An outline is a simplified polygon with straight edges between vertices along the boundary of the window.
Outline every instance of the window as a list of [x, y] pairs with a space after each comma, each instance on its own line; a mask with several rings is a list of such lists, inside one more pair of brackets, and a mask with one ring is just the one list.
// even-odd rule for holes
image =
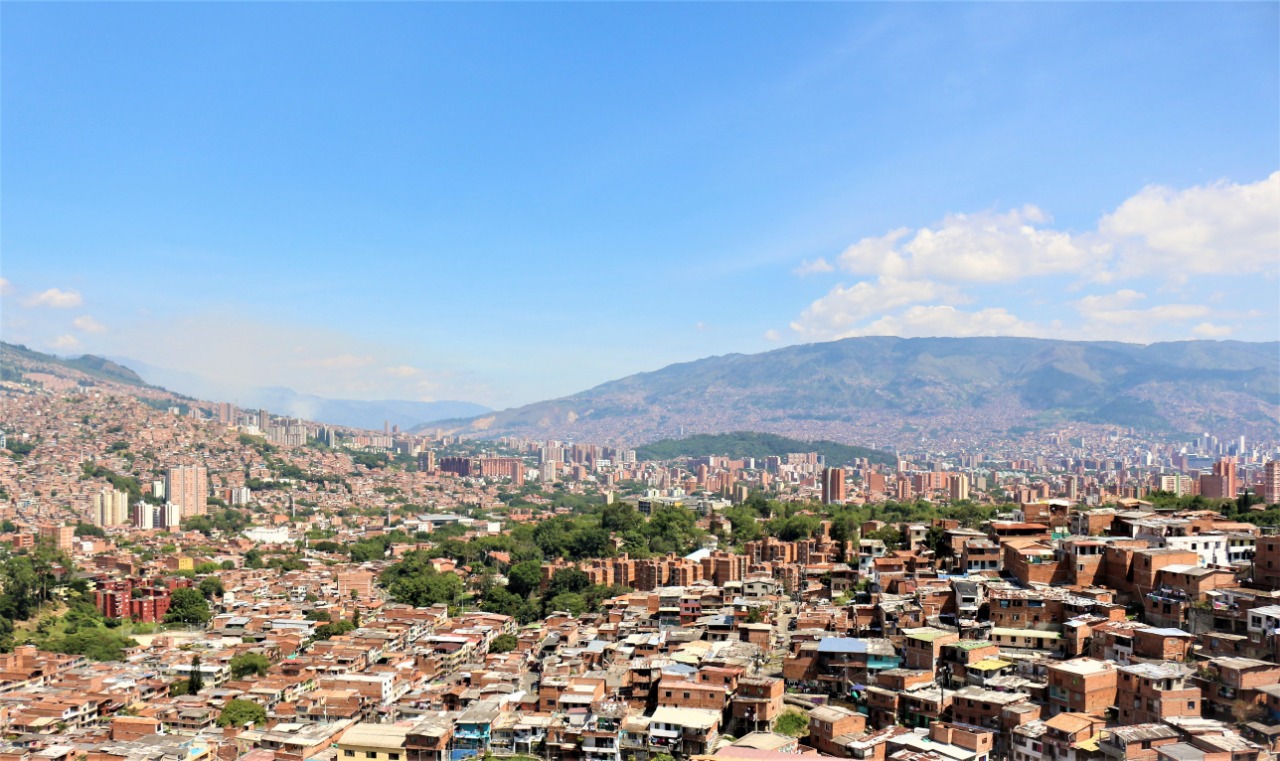
[[377, 752], [371, 751], [365, 751], [365, 757], [370, 759], [377, 758]]
[[344, 756], [347, 757], [353, 757], [355, 756], [355, 752], [354, 750], [346, 749], [348, 750], [344, 750]]

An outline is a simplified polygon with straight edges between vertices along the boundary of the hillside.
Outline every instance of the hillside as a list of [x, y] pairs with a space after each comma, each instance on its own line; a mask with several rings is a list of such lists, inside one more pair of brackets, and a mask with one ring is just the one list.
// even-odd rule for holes
[[92, 355], [65, 358], [32, 350], [22, 345], [0, 342], [0, 380], [19, 381], [28, 373], [43, 373], [84, 385], [106, 382], [134, 388], [126, 391], [150, 398], [169, 400], [185, 411], [186, 405], [178, 400], [232, 399], [241, 407], [265, 408], [274, 413], [334, 425], [380, 431], [386, 423], [406, 428], [437, 420], [482, 414], [491, 411], [486, 406], [463, 401], [424, 402], [397, 400], [363, 400], [333, 399], [299, 393], [287, 388], [269, 387], [248, 387], [236, 389], [221, 389], [193, 374], [170, 371], [123, 357], [106, 358]]
[[381, 431], [385, 422], [406, 429], [442, 419], [476, 416], [491, 411], [489, 407], [464, 401], [360, 400], [324, 397], [301, 393], [289, 388], [253, 386], [247, 384], [229, 385], [212, 381], [195, 373], [173, 370], [126, 357], [110, 357], [112, 361], [133, 371], [150, 384], [195, 398], [215, 400], [230, 400], [243, 408], [264, 408], [273, 413], [334, 425]]
[[147, 383], [133, 371], [110, 360], [92, 355], [84, 355], [72, 358], [63, 358], [35, 351], [19, 344], [0, 343], [0, 377], [6, 380], [16, 379], [22, 372], [39, 371], [60, 368], [78, 373], [93, 379], [147, 388]]
[[574, 395], [437, 426], [465, 434], [487, 436], [510, 434], [572, 438], [635, 445], [688, 432], [717, 433], [747, 429], [810, 439], [828, 439], [880, 448], [900, 442], [957, 441], [982, 433], [1053, 427], [1069, 421], [1110, 424], [1155, 431], [1194, 432], [1211, 429], [1225, 434], [1272, 435], [1280, 420], [1280, 343], [1197, 341], [1144, 345], [1020, 338], [921, 338], [870, 337], [788, 347], [756, 355], [733, 354], [678, 364], [612, 381]]
[[651, 443], [636, 449], [637, 457], [643, 460], [668, 460], [684, 457], [707, 455], [720, 455], [735, 459], [748, 457], [760, 460], [770, 456], [784, 456], [789, 453], [814, 452], [823, 455], [828, 465], [837, 466], [863, 457], [874, 463], [893, 465], [897, 460], [892, 454], [877, 450], [829, 441], [804, 441], [773, 434], [753, 432], [734, 432], [726, 434], [702, 434], [679, 439], [669, 439]]

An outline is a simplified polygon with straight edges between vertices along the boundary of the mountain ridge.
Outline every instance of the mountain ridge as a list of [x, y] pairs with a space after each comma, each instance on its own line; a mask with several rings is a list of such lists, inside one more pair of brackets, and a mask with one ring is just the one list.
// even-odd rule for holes
[[758, 354], [727, 354], [680, 363], [610, 381], [572, 395], [466, 419], [435, 422], [431, 425], [462, 435], [495, 436], [504, 434], [587, 439], [634, 445], [687, 433], [720, 433], [748, 429], [808, 439], [825, 438], [873, 447], [925, 433], [927, 438], [1026, 427], [1049, 427], [1067, 422], [1104, 423], [1151, 430], [1192, 431], [1209, 425], [1243, 431], [1275, 430], [1280, 420], [1280, 342], [1192, 341], [1137, 344], [1006, 337], [978, 338], [925, 338], [867, 337], [785, 347]]
[[24, 361], [49, 364], [76, 371], [92, 378], [146, 388], [155, 388], [131, 369], [107, 358], [89, 354], [85, 354], [74, 357], [62, 357], [37, 351], [20, 344], [0, 342], [0, 372], [7, 381], [11, 374], [17, 372], [17, 361]]
[[5, 380], [16, 380], [22, 374], [24, 364], [70, 370], [96, 380], [108, 381], [171, 395], [179, 399], [210, 401], [233, 401], [243, 408], [265, 408], [277, 414], [333, 425], [370, 430], [382, 430], [385, 421], [407, 428], [440, 419], [479, 415], [491, 411], [488, 407], [470, 402], [447, 400], [428, 402], [405, 400], [362, 400], [336, 399], [300, 393], [285, 387], [221, 388], [198, 375], [154, 366], [125, 357], [105, 357], [88, 354], [72, 357], [62, 357], [33, 350], [23, 345], [0, 342], [0, 375]]
[[725, 456], [734, 459], [750, 457], [759, 460], [772, 456], [784, 456], [790, 453], [815, 451], [825, 457], [828, 465], [839, 466], [863, 457], [874, 463], [893, 465], [897, 461], [893, 453], [821, 440], [799, 440], [774, 434], [745, 431], [735, 431], [724, 434], [700, 434], [679, 439], [665, 439], [644, 445], [636, 449], [637, 458], [644, 460], [667, 460], [708, 455]]
[[304, 393], [282, 386], [242, 386], [230, 387], [210, 381], [197, 374], [152, 365], [127, 357], [110, 357], [112, 361], [131, 370], [148, 381], [173, 392], [208, 400], [232, 401], [243, 408], [264, 408], [274, 413], [334, 425], [371, 430], [382, 430], [385, 421], [405, 429], [439, 420], [479, 415], [491, 411], [487, 406], [456, 400], [421, 401], [388, 399], [378, 400], [361, 400], [325, 397]]

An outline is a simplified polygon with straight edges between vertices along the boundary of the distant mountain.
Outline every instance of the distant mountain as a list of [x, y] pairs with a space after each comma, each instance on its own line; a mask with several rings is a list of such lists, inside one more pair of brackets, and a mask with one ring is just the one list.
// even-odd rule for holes
[[896, 463], [895, 455], [887, 452], [828, 441], [804, 441], [774, 434], [751, 432], [735, 432], [726, 434], [702, 434], [679, 439], [669, 439], [651, 443], [637, 448], [637, 457], [643, 460], [669, 460], [685, 457], [716, 455], [737, 459], [749, 457], [761, 460], [770, 456], [784, 456], [789, 453], [814, 452], [823, 455], [827, 464], [834, 467], [862, 458], [888, 465]]
[[443, 401], [427, 402], [396, 400], [380, 400], [374, 401], [335, 399], [300, 393], [285, 387], [231, 387], [211, 381], [195, 374], [156, 366], [125, 357], [113, 357], [114, 362], [129, 368], [150, 383], [198, 398], [217, 401], [233, 401], [242, 408], [264, 408], [275, 414], [288, 416], [335, 425], [381, 431], [385, 422], [407, 429], [442, 419], [469, 417], [491, 412], [490, 407], [463, 401]]
[[42, 369], [38, 365], [43, 365], [71, 370], [94, 379], [142, 387], [149, 385], [137, 374], [128, 368], [105, 358], [87, 354], [76, 357], [61, 357], [32, 350], [23, 345], [0, 342], [0, 375], [5, 379], [15, 379], [16, 375], [24, 371], [36, 371]]
[[978, 434], [1048, 428], [1072, 421], [1105, 423], [1151, 430], [1274, 436], [1280, 420], [1280, 342], [1194, 341], [1146, 345], [1019, 338], [917, 338], [870, 337], [788, 347], [756, 355], [732, 354], [683, 363], [609, 382], [572, 396], [437, 425], [464, 434], [490, 436], [509, 434], [589, 440], [633, 445], [686, 433], [716, 433], [748, 429], [810, 439], [823, 438], [867, 445], [966, 441]]
[[423, 402], [400, 400], [379, 400], [375, 401], [332, 399], [299, 393], [287, 388], [272, 387], [250, 389], [250, 397], [241, 406], [262, 407], [276, 413], [337, 425], [376, 430], [381, 430], [385, 422], [399, 426], [404, 430], [420, 426], [425, 427], [438, 420], [475, 416], [491, 412], [490, 407], [463, 401], [445, 401]]

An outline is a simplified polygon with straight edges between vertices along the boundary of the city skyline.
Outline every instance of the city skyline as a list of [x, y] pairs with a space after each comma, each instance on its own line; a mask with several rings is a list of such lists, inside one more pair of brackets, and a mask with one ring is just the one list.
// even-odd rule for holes
[[285, 387], [334, 398], [465, 399], [498, 408], [552, 398], [674, 362], [856, 335], [1013, 335], [1134, 341], [1279, 338], [1280, 187], [1277, 6], [1271, 4], [1144, 6], [264, 6], [29, 5], [6, 7], [4, 50], [3, 338], [44, 351], [124, 357], [227, 384]]

